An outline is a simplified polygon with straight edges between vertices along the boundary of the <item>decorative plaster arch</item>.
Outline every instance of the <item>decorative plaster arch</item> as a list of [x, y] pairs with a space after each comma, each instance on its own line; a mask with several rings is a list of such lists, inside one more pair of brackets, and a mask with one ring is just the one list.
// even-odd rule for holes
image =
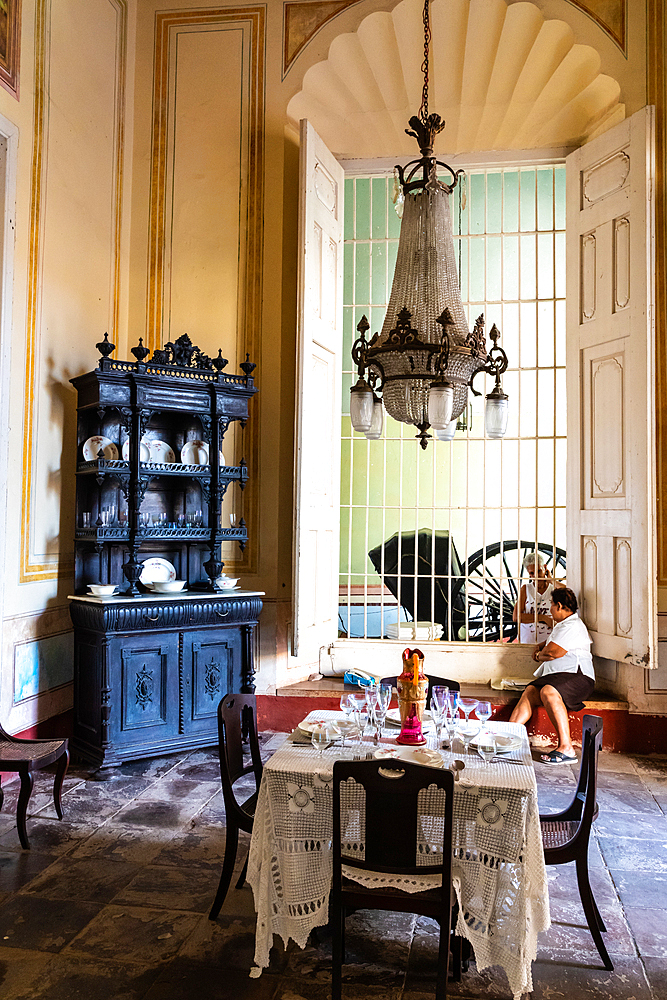
[[[560, 19], [546, 19], [533, 1], [507, 3], [503, 0], [433, 0], [431, 8], [432, 28], [430, 110], [438, 112], [447, 122], [441, 145], [449, 154], [475, 151], [575, 147], [613, 126], [626, 116], [618, 81], [600, 71], [600, 56], [594, 47], [577, 43], [571, 27]], [[327, 58], [306, 70], [301, 90], [291, 98], [286, 113], [295, 121], [307, 117], [329, 147], [340, 157], [377, 157], [415, 154], [414, 143], [404, 132], [409, 117], [417, 112], [421, 101], [422, 0], [403, 0], [390, 11], [376, 11], [365, 17], [355, 32], [339, 34], [331, 43]]]

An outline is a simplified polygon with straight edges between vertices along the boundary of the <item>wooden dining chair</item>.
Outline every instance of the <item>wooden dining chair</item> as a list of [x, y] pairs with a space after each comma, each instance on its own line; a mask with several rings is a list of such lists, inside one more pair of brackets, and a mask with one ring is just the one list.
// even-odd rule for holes
[[[333, 770], [333, 876], [330, 913], [332, 926], [332, 1000], [341, 1000], [342, 966], [345, 959], [345, 912], [357, 909], [376, 909], [420, 914], [434, 918], [440, 925], [436, 991], [436, 1000], [446, 1000], [451, 936], [454, 961], [454, 979], [461, 979], [461, 939], [452, 935], [452, 915], [455, 896], [452, 886], [452, 822], [454, 775], [448, 770], [437, 770], [397, 760], [336, 761]], [[436, 864], [417, 866], [419, 810], [418, 799], [420, 791], [434, 785], [445, 793], [442, 841], [438, 840], [437, 847], [442, 849], [442, 861]], [[364, 839], [364, 860], [343, 853], [343, 842], [346, 837], [346, 820], [341, 818], [341, 786], [350, 779], [363, 786], [365, 827], [354, 834]], [[408, 876], [434, 874], [441, 878], [435, 889], [410, 894], [393, 887], [368, 888], [345, 876], [343, 866], [361, 870]]]
[[[262, 774], [262, 765], [259, 748], [256, 720], [256, 700], [253, 694], [227, 694], [218, 705], [219, 756], [223, 797], [225, 806], [226, 830], [225, 852], [219, 886], [208, 918], [212, 920], [216, 919], [224, 902], [231, 881], [237, 854], [239, 830], [251, 834]], [[242, 802], [237, 799], [234, 787], [237, 781], [252, 772], [255, 776], [255, 791]], [[251, 761], [245, 765], [243, 739], [246, 733], [249, 742]], [[236, 887], [241, 888], [246, 878], [247, 857]]]
[[588, 865], [588, 851], [592, 823], [598, 813], [596, 797], [598, 756], [602, 745], [603, 721], [601, 717], [584, 715], [582, 725], [582, 752], [578, 784], [572, 800], [565, 810], [552, 814], [540, 814], [540, 821], [545, 861], [547, 865], [563, 864], [574, 861], [576, 865], [577, 881], [582, 904], [589, 928], [606, 969], [612, 971], [613, 967], [601, 934], [607, 930], [595, 901], [590, 884]]
[[[18, 835], [23, 849], [30, 849], [26, 825], [27, 808], [34, 784], [33, 772], [43, 769], [59, 760], [55, 775], [53, 792], [54, 804], [58, 818], [63, 819], [61, 795], [63, 782], [69, 762], [68, 739], [47, 740], [43, 739], [23, 739], [11, 736], [0, 725], [0, 772], [18, 772], [21, 784], [16, 813]], [[0, 786], [0, 809], [5, 795]]]

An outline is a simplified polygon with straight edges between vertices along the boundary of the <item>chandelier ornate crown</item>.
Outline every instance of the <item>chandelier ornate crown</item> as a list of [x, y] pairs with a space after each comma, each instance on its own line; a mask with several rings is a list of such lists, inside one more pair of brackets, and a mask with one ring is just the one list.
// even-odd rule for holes
[[[406, 133], [418, 141], [421, 157], [395, 170], [404, 204], [394, 277], [388, 307], [381, 332], [367, 341], [369, 323], [364, 315], [357, 327], [359, 334], [351, 353], [360, 377], [351, 390], [350, 414], [353, 428], [372, 440], [381, 437], [384, 407], [394, 419], [417, 426], [421, 446], [425, 449], [431, 436], [427, 431], [432, 427], [439, 438], [452, 439], [456, 420], [466, 407], [469, 387], [474, 395], [481, 395], [471, 384], [480, 371], [495, 376], [495, 386], [486, 397], [485, 422], [487, 437], [502, 437], [506, 431], [508, 398], [502, 390], [501, 377], [508, 365], [506, 353], [497, 345], [500, 334], [494, 323], [489, 335], [494, 345], [487, 351], [483, 315], [478, 317], [470, 333], [462, 304], [455, 259], [449, 199], [464, 172], [452, 168], [433, 156], [434, 138], [445, 126], [439, 115], [428, 113], [429, 57], [430, 32], [429, 1], [424, 2], [424, 81], [420, 114], [411, 118]], [[444, 168], [452, 176], [449, 185], [437, 177], [438, 166]]]

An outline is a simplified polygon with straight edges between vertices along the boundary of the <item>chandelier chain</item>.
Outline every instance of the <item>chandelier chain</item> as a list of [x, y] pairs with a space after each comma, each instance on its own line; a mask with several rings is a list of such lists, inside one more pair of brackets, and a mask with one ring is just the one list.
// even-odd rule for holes
[[431, 32], [429, 10], [430, 0], [425, 0], [423, 14], [424, 36], [424, 57], [421, 69], [424, 76], [424, 80], [422, 92], [422, 98], [419, 115], [422, 122], [426, 123], [428, 118], [429, 82], [429, 50], [431, 38]]

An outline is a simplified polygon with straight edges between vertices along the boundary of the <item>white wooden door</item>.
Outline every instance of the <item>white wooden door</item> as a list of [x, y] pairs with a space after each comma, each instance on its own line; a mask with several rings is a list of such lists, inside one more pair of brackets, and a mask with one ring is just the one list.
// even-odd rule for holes
[[301, 665], [318, 664], [320, 647], [329, 644], [337, 637], [338, 599], [342, 309], [344, 171], [307, 121], [301, 120], [300, 178], [296, 425], [295, 432], [295, 457], [293, 638], [292, 651]]
[[657, 667], [654, 439], [653, 203], [653, 108], [645, 108], [567, 158], [567, 293], [568, 485], [567, 578], [582, 603], [582, 616], [593, 639], [593, 653], [623, 663]]

